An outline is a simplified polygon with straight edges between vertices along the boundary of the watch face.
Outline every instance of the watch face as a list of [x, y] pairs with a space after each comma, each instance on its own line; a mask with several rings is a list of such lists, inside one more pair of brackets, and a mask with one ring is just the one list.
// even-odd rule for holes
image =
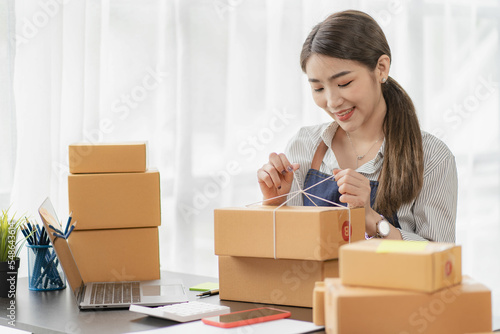
[[388, 221], [384, 220], [383, 220], [378, 223], [377, 228], [380, 235], [384, 237], [388, 235], [390, 232], [390, 226]]

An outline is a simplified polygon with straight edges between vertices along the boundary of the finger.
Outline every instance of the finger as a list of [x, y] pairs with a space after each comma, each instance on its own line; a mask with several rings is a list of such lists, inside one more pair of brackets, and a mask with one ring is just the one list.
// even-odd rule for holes
[[268, 172], [263, 169], [259, 169], [257, 174], [258, 180], [258, 181], [260, 184], [264, 184], [269, 188], [275, 187], [271, 177]]
[[356, 183], [363, 182], [368, 179], [367, 178], [361, 174], [351, 169], [347, 169], [339, 171], [336, 175], [335, 173], [335, 180], [338, 182], [343, 182]]
[[335, 178], [339, 187], [340, 188], [343, 184], [359, 185], [361, 182], [362, 181], [356, 178], [351, 175], [347, 175], [347, 174], [340, 177], [336, 176]]
[[269, 156], [269, 163], [274, 166], [277, 170], [277, 171], [283, 175], [286, 173], [286, 167], [289, 165], [284, 165], [281, 156], [273, 152]]
[[284, 172], [281, 174], [286, 175], [286, 173], [292, 173], [294, 170], [293, 166], [285, 155], [284, 153], [281, 153], [278, 155], [284, 167]]
[[352, 184], [345, 183], [339, 186], [339, 192], [342, 194], [348, 194], [356, 196], [359, 196], [361, 193], [361, 188], [357, 186]]
[[293, 180], [294, 176], [293, 172], [301, 166], [298, 164], [292, 164], [288, 159], [285, 154], [282, 153], [277, 156], [279, 156], [283, 166], [285, 167], [284, 171], [282, 173], [285, 182], [290, 184]]
[[338, 181], [348, 173], [349, 169], [334, 169], [333, 172], [334, 178], [337, 182]]
[[347, 203], [349, 206], [350, 207], [362, 207], [364, 206], [364, 202], [357, 196], [352, 195], [348, 194], [344, 194], [340, 196], [339, 200], [343, 203]]
[[282, 182], [279, 171], [277, 170], [275, 166], [270, 164], [267, 164], [262, 167], [262, 168], [269, 176], [272, 182], [272, 185], [270, 186], [275, 186], [277, 189], [281, 189], [281, 184]]

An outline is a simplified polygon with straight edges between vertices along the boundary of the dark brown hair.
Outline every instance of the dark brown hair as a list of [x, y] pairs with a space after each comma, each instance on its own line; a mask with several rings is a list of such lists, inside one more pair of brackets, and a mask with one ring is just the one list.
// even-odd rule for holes
[[[393, 78], [389, 77], [386, 83], [382, 84], [382, 92], [387, 106], [387, 110], [383, 125], [385, 138], [384, 160], [380, 176], [376, 200], [373, 208], [386, 217], [391, 218], [403, 203], [408, 203], [418, 196], [423, 184], [423, 156], [422, 137], [416, 112], [412, 100], [405, 91]], [[302, 69], [305, 73], [308, 58], [315, 53], [336, 58], [356, 61], [367, 67], [370, 71], [374, 71], [381, 55], [386, 55], [391, 59], [391, 52], [383, 31], [373, 18], [367, 14], [359, 11], [350, 10], [332, 14], [322, 22], [315, 26], [303, 44], [300, 60]]]

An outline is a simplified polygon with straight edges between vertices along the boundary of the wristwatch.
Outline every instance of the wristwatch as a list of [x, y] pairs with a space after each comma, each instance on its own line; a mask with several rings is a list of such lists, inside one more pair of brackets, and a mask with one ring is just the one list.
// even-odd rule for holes
[[381, 217], [382, 219], [376, 223], [376, 237], [379, 238], [384, 238], [388, 236], [390, 232], [390, 224], [385, 218], [385, 217], [381, 215]]

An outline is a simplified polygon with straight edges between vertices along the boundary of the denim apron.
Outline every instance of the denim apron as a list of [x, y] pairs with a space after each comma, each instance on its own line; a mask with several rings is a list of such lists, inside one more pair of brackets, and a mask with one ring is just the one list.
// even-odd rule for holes
[[[321, 140], [315, 153], [313, 159], [311, 166], [307, 173], [303, 188], [304, 190], [332, 176], [319, 171], [321, 164], [328, 149], [327, 145]], [[305, 191], [305, 192], [341, 205], [346, 206], [346, 203], [340, 202], [340, 195], [339, 188], [335, 179], [332, 178]], [[309, 197], [302, 193], [304, 206], [333, 206], [332, 204], [311, 196]], [[378, 181], [370, 181], [371, 192], [370, 197], [370, 205], [373, 206], [375, 199], [377, 190], [379, 185]], [[397, 228], [400, 228], [398, 218], [396, 214], [391, 218], [385, 217], [391, 224]]]

